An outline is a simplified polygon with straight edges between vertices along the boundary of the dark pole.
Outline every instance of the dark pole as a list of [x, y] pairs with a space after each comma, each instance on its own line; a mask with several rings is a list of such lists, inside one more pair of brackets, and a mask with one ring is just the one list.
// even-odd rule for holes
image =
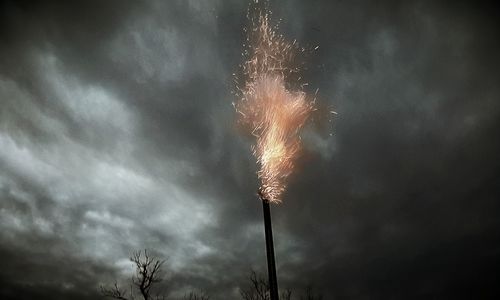
[[278, 288], [276, 271], [274, 250], [272, 230], [271, 217], [270, 208], [270, 204], [269, 200], [265, 199], [261, 192], [259, 190], [259, 196], [262, 201], [263, 205], [263, 209], [265, 230], [266, 246], [267, 257], [268, 271], [269, 282], [270, 292], [270, 300], [279, 300]]

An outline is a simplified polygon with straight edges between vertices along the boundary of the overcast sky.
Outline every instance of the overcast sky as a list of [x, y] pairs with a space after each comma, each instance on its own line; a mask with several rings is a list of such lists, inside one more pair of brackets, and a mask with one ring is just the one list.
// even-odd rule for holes
[[[0, 3], [0, 299], [98, 299], [98, 285], [126, 282], [134, 270], [128, 259], [132, 251], [147, 248], [167, 259], [165, 286], [173, 297], [193, 289], [204, 289], [215, 299], [237, 299], [251, 268], [265, 274], [266, 267], [261, 205], [256, 196], [257, 182], [250, 142], [235, 129], [233, 74], [241, 63], [248, 2], [215, 0], [129, 1], [11, 1]], [[311, 90], [319, 89], [318, 103], [339, 113], [318, 133], [311, 123], [304, 139], [306, 148], [282, 204], [272, 207], [279, 286], [299, 290], [310, 283], [328, 299], [486, 299], [499, 297], [500, 241], [500, 86], [499, 29], [497, 9], [485, 2], [473, 5], [464, 2], [414, 1], [281, 1], [271, 1], [270, 7], [285, 36], [309, 48], [320, 47], [306, 58], [305, 76]]]

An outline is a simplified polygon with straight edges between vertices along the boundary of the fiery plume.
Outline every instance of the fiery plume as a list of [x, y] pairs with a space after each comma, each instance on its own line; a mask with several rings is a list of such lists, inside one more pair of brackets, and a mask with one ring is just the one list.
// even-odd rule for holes
[[260, 191], [265, 198], [272, 202], [280, 202], [282, 194], [286, 188], [287, 178], [293, 171], [295, 160], [301, 148], [299, 132], [314, 109], [314, 101], [310, 100], [300, 86], [299, 67], [293, 67], [295, 55], [299, 49], [295, 41], [291, 43], [287, 42], [282, 36], [276, 33], [277, 28], [269, 25], [269, 13], [258, 12], [255, 17], [251, 18], [252, 26], [248, 32], [247, 47], [244, 53], [247, 59], [242, 66], [245, 82], [240, 91], [241, 99], [235, 106], [239, 116], [239, 122], [251, 131], [252, 135], [256, 138], [256, 142], [252, 149], [260, 168], [257, 174], [262, 183]]

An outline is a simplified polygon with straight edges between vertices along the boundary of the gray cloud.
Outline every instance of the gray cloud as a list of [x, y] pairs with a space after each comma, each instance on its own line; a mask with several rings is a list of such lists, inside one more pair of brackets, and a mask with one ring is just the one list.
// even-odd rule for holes
[[[3, 1], [0, 22], [0, 254], [2, 267], [0, 296], [4, 299], [96, 299], [99, 283], [112, 283], [115, 278], [128, 279], [132, 268], [126, 259], [132, 251], [146, 247], [169, 259], [165, 286], [175, 297], [191, 289], [205, 289], [216, 299], [236, 299], [251, 267], [264, 272], [265, 258], [260, 204], [254, 195], [258, 184], [248, 142], [234, 127], [233, 73], [239, 71], [247, 2], [215, 1], [147, 1], [135, 4], [112, 1], [65, 2], [61, 1]], [[281, 286], [299, 289], [311, 283], [329, 299], [405, 298], [494, 298], [499, 292], [494, 280], [499, 265], [498, 204], [499, 105], [497, 19], [488, 3], [469, 4], [426, 1], [399, 2], [339, 1], [271, 1], [270, 6], [284, 33], [307, 47], [321, 46], [306, 58], [305, 76], [312, 90], [319, 88], [318, 103], [338, 112], [323, 134], [308, 130], [306, 152], [300, 160], [300, 175], [293, 176], [283, 204], [273, 208], [278, 269]]]

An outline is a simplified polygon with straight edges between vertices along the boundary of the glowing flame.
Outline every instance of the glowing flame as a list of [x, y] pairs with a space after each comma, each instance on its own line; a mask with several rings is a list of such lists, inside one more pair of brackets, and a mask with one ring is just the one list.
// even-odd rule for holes
[[251, 147], [261, 169], [256, 173], [261, 181], [261, 187], [260, 191], [265, 198], [272, 202], [280, 202], [282, 193], [286, 190], [287, 177], [293, 172], [295, 160], [301, 148], [299, 132], [314, 109], [314, 101], [310, 101], [300, 87], [292, 91], [290, 87], [294, 84], [298, 85], [298, 67], [292, 67], [294, 57], [298, 49], [295, 42], [289, 43], [270, 26], [268, 13], [259, 13], [253, 21], [248, 37], [248, 48], [245, 53], [248, 59], [242, 66], [246, 81], [241, 91], [241, 99], [235, 106], [240, 115], [239, 121], [251, 130], [256, 139], [256, 144]]

